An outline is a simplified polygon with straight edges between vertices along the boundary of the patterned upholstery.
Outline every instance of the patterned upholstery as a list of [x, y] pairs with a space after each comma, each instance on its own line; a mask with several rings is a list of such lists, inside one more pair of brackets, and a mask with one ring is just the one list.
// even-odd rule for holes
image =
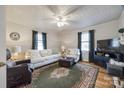
[[79, 49], [68, 49], [67, 57], [72, 57], [76, 60], [74, 61], [77, 62], [79, 61], [79, 58], [80, 54]]

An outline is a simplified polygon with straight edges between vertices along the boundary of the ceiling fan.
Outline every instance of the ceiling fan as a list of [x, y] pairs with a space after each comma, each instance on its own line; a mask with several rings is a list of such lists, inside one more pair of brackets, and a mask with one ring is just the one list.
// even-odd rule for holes
[[61, 6], [53, 5], [49, 5], [45, 7], [54, 15], [52, 15], [48, 17], [44, 18], [44, 20], [50, 20], [48, 21], [52, 20], [51, 21], [50, 23], [54, 23], [57, 24], [57, 25], [59, 28], [65, 26], [65, 25], [69, 25], [71, 23], [75, 23], [75, 21], [71, 19], [71, 16], [69, 16], [73, 14], [81, 8], [83, 7], [78, 5], [79, 6], [67, 6], [59, 5]]
[[65, 18], [61, 16], [57, 16], [59, 17], [56, 17], [56, 21], [58, 22], [56, 22], [58, 27], [63, 27], [65, 25], [69, 24]]

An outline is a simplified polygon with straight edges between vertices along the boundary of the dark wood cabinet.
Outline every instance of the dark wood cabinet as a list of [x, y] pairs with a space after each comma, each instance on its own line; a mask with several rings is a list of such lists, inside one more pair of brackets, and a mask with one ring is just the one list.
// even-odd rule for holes
[[68, 58], [68, 56], [65, 60], [65, 58], [61, 58], [59, 61], [59, 66], [66, 67], [71, 67], [74, 63], [74, 58]]

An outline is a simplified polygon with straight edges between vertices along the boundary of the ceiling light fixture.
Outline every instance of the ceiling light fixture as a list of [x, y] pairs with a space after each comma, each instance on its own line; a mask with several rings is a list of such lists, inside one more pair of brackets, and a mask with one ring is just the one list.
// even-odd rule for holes
[[60, 16], [56, 18], [57, 22], [57, 26], [59, 27], [63, 27], [66, 23], [65, 21], [67, 21], [62, 17]]

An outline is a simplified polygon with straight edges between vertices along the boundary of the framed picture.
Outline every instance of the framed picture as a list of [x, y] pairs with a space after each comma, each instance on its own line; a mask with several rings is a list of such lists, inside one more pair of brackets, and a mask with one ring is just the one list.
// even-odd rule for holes
[[20, 34], [17, 32], [14, 32], [10, 33], [10, 38], [15, 41], [18, 41], [20, 38]]

